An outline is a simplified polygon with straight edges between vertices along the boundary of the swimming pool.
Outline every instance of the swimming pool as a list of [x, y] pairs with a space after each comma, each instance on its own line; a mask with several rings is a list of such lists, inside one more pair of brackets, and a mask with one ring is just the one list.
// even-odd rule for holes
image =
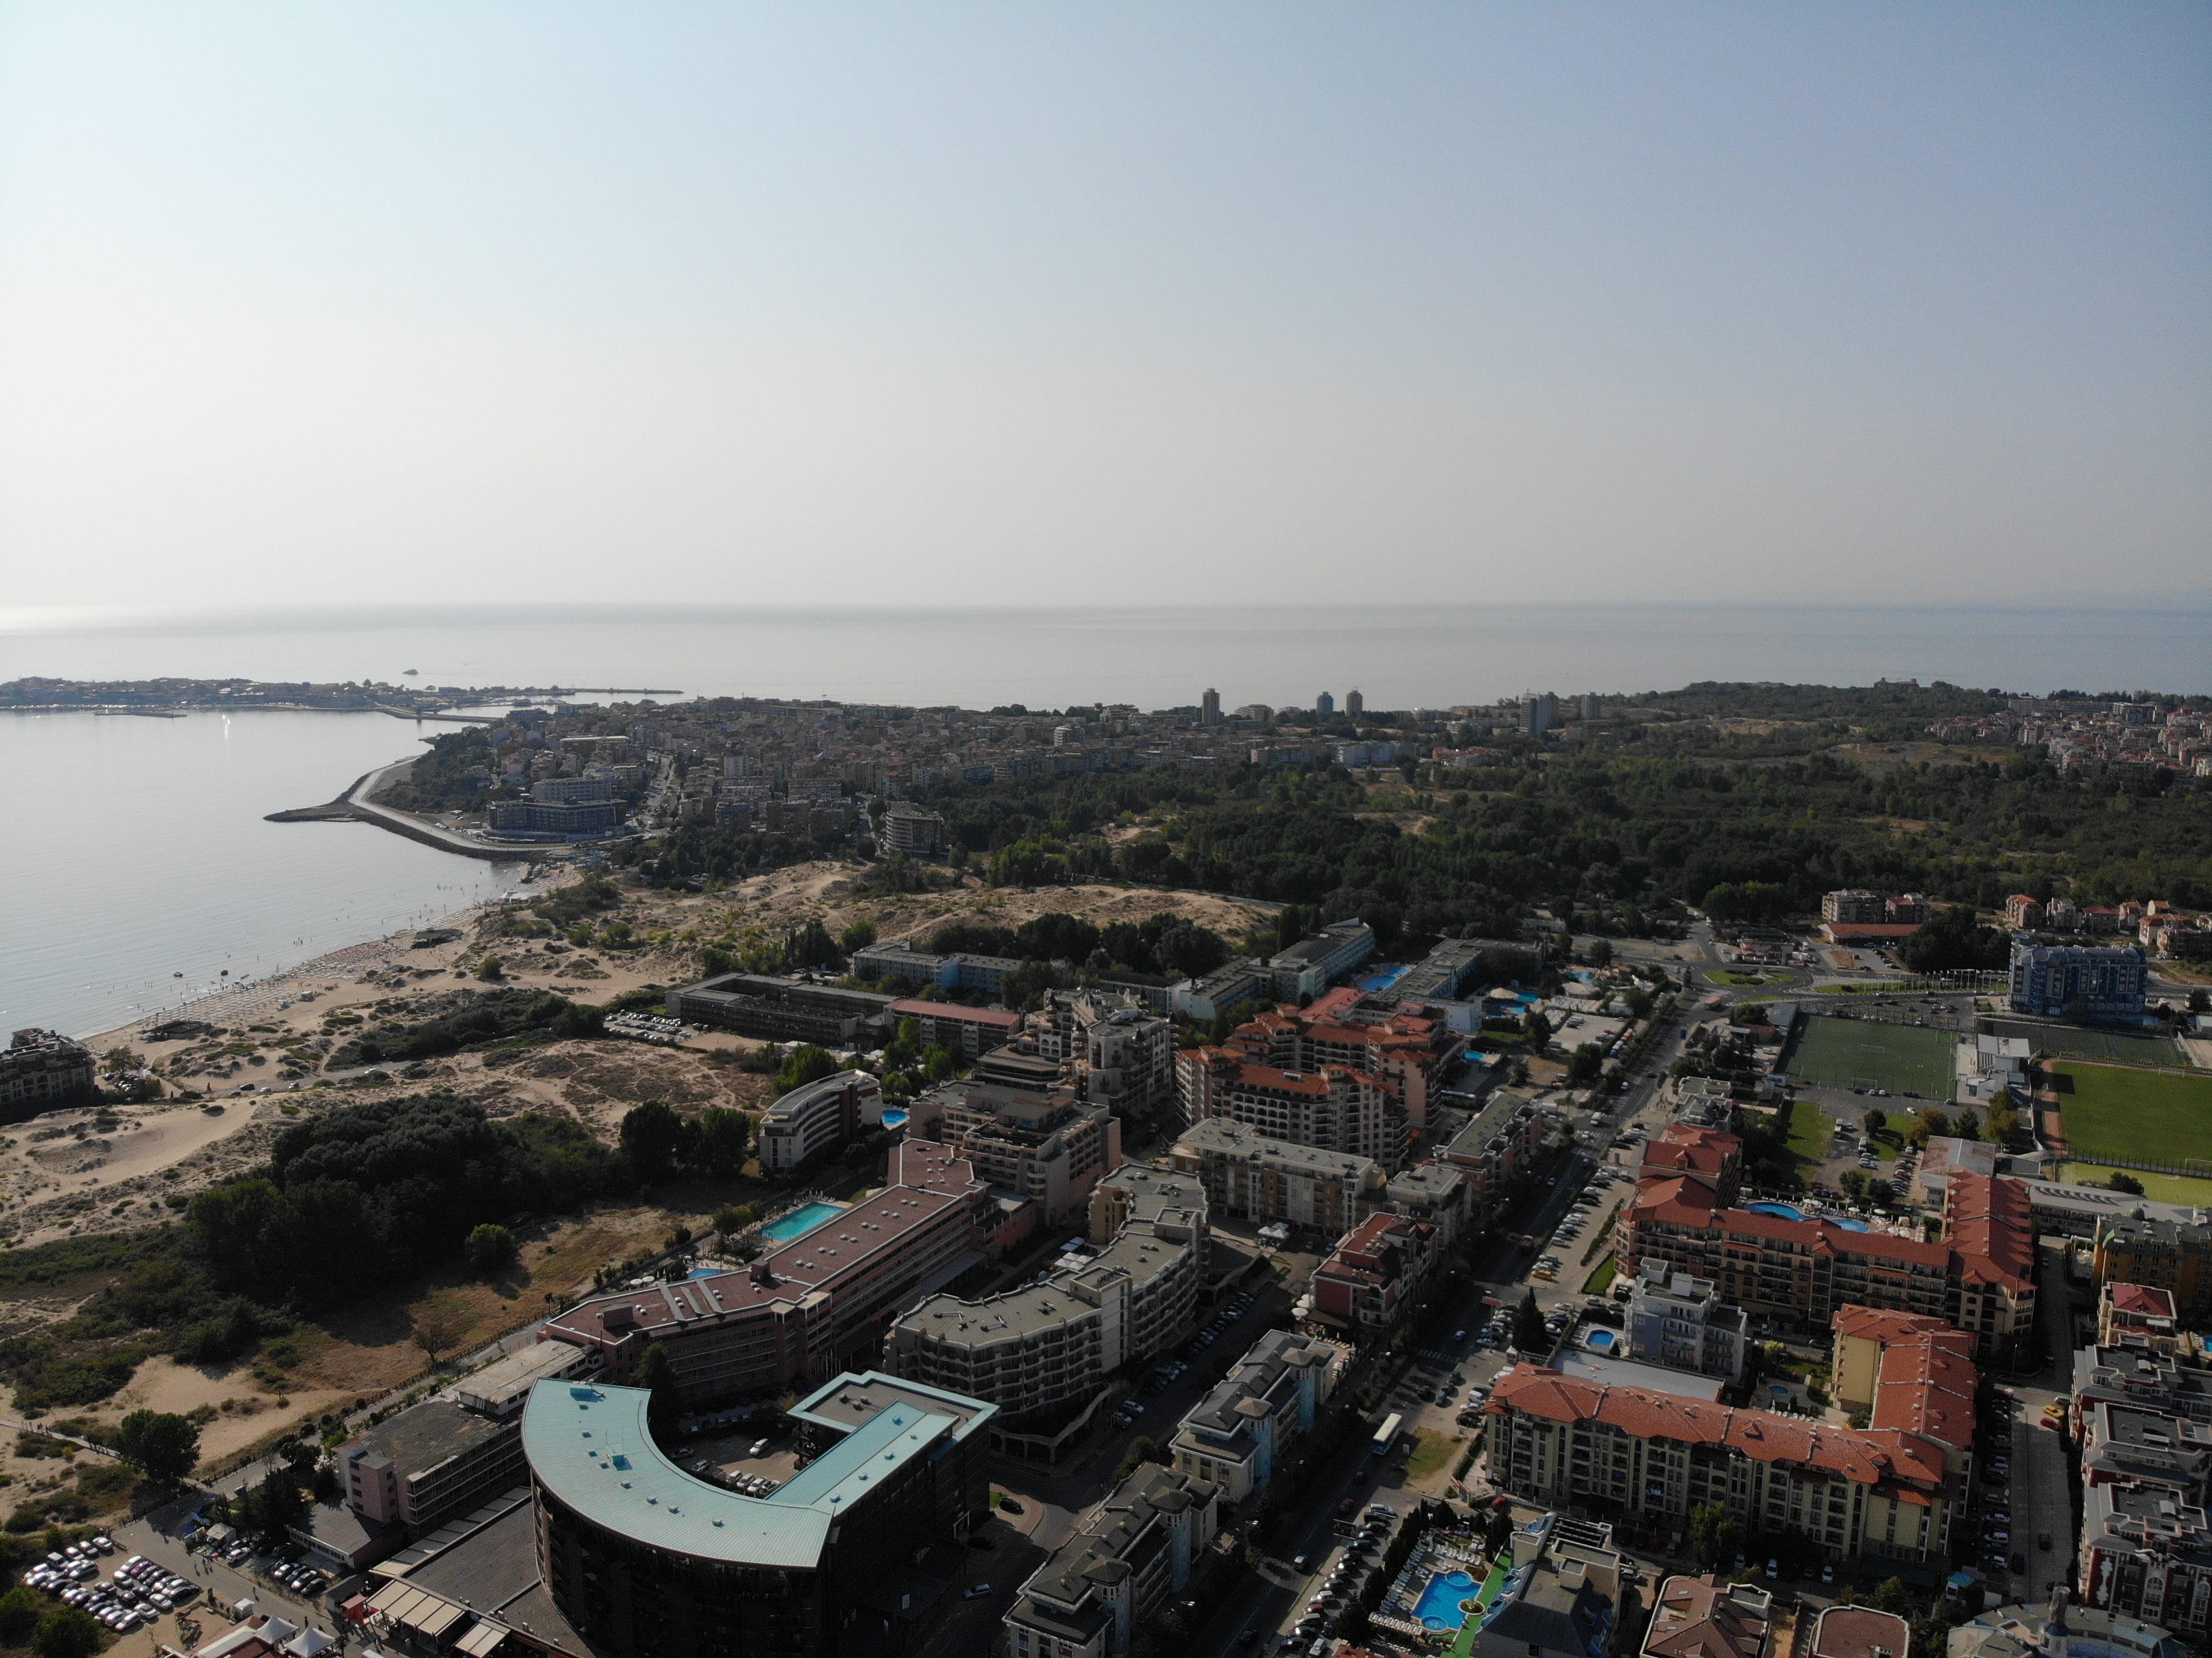
[[1389, 988], [1410, 971], [1410, 964], [1385, 963], [1378, 964], [1368, 973], [1352, 981], [1357, 988], [1370, 993]]
[[882, 1119], [883, 1126], [886, 1127], [901, 1127], [908, 1119], [908, 1113], [903, 1109], [888, 1107], [883, 1113]]
[[[1747, 1211], [1793, 1221], [1802, 1221], [1808, 1218], [1803, 1211], [1793, 1206], [1771, 1202], [1755, 1202], [1744, 1206]], [[1869, 1224], [1861, 1219], [1832, 1214], [1823, 1217], [1840, 1229], [1863, 1232], [1871, 1230]]]
[[1584, 1345], [1593, 1351], [1602, 1353], [1611, 1351], [1620, 1340], [1617, 1332], [1606, 1328], [1597, 1328], [1588, 1332], [1584, 1337]]
[[842, 1212], [840, 1205], [817, 1201], [807, 1204], [788, 1212], [761, 1228], [763, 1236], [781, 1242], [787, 1242], [815, 1229]]
[[1468, 1571], [1456, 1570], [1433, 1576], [1415, 1605], [1414, 1615], [1425, 1629], [1438, 1631], [1459, 1630], [1468, 1614], [1461, 1610], [1460, 1602], [1474, 1596], [1476, 1581]]

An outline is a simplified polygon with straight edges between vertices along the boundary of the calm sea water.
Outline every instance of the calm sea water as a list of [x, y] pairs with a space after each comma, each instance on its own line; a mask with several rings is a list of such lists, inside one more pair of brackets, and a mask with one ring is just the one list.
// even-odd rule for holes
[[1192, 706], [1210, 684], [1227, 705], [1308, 706], [1318, 692], [1362, 689], [1370, 707], [1401, 708], [1486, 702], [1526, 690], [1632, 692], [1717, 679], [1862, 684], [1888, 676], [2039, 693], [2060, 689], [2212, 692], [2212, 610], [2144, 610], [1408, 604], [1294, 609], [847, 610], [624, 610], [294, 612], [197, 619], [84, 621], [0, 612], [0, 679], [29, 674], [70, 677], [219, 677], [398, 679], [411, 666], [428, 684], [550, 684], [670, 689], [685, 693], [1042, 708], [1106, 701], [1155, 708]]
[[[295, 612], [200, 618], [70, 617], [0, 611], [0, 677], [397, 679], [414, 667], [419, 683], [656, 688], [668, 692], [1043, 708], [1106, 701], [1155, 708], [1191, 705], [1212, 685], [1231, 708], [1251, 701], [1292, 707], [1357, 687], [1378, 708], [1488, 701], [1526, 690], [1630, 692], [1717, 679], [1863, 683], [1887, 676], [2039, 693], [2059, 688], [2212, 693], [2212, 610], [1407, 605], [1331, 609], [857, 611], [683, 610]], [[9, 896], [0, 918], [0, 1029], [36, 1023], [82, 1034], [112, 1027], [216, 981], [222, 968], [258, 975], [452, 910], [513, 884], [520, 870], [447, 855], [365, 825], [268, 825], [263, 813], [330, 799], [362, 773], [411, 751], [417, 729], [383, 715], [258, 714], [173, 720], [0, 715], [0, 760], [11, 783], [0, 814]]]
[[415, 744], [415, 725], [377, 714], [258, 714], [166, 720], [0, 714], [0, 772], [13, 781], [0, 800], [0, 841], [8, 893], [0, 927], [0, 1029], [40, 1024], [79, 1035], [107, 1029], [222, 983], [222, 973], [258, 976], [452, 911], [514, 885], [522, 867], [449, 855], [366, 824], [268, 824], [265, 812], [330, 799], [366, 770], [405, 756]]

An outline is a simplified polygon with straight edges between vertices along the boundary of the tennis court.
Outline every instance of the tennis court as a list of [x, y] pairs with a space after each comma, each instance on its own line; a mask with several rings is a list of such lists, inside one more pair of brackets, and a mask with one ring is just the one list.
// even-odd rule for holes
[[1954, 1092], [1956, 1036], [1947, 1031], [1817, 1015], [1805, 1020], [1785, 1067], [1790, 1076], [1802, 1083], [1839, 1088], [1884, 1089], [1894, 1094], [1911, 1094], [1937, 1100], [1948, 1100]]
[[2003, 1037], [2027, 1037], [2033, 1051], [2058, 1057], [2160, 1066], [2185, 1066], [2187, 1057], [2172, 1037], [2081, 1029], [1992, 1018], [1984, 1023], [1990, 1033]]

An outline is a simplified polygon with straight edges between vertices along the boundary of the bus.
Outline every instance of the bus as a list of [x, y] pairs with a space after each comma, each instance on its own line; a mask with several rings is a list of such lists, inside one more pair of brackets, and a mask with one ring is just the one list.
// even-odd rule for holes
[[1402, 1415], [1393, 1413], [1387, 1417], [1376, 1431], [1372, 1442], [1373, 1454], [1379, 1456], [1387, 1455], [1394, 1446], [1402, 1425]]

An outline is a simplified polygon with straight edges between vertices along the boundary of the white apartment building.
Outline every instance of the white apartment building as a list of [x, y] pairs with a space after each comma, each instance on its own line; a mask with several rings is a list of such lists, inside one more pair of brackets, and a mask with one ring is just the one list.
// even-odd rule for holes
[[814, 1154], [842, 1144], [866, 1127], [881, 1127], [884, 1105], [878, 1079], [862, 1072], [839, 1072], [785, 1094], [770, 1104], [760, 1120], [757, 1136], [758, 1153], [764, 1173], [785, 1175]]

